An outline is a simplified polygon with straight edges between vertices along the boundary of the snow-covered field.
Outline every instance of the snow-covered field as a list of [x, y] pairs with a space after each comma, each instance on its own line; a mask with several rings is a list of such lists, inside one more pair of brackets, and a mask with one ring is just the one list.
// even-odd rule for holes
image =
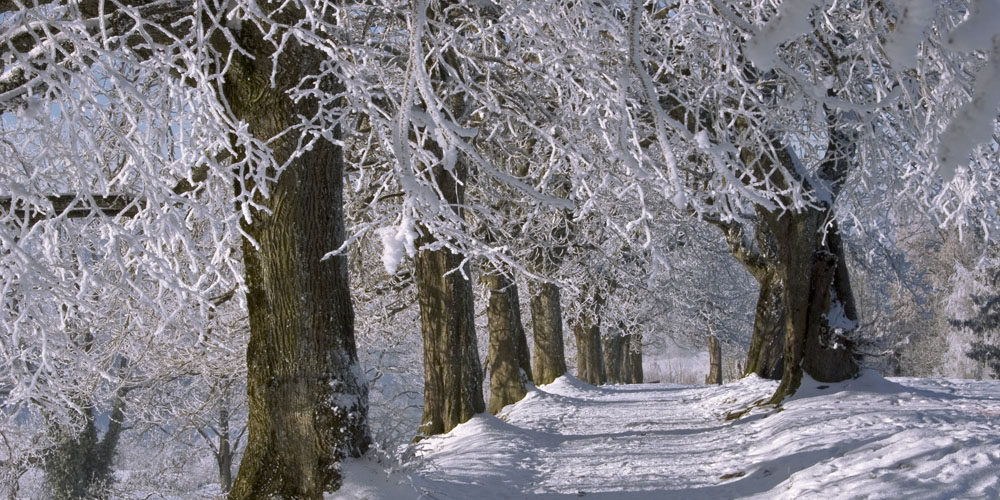
[[347, 484], [331, 498], [353, 500], [569, 499], [576, 498], [639, 500], [654, 499], [714, 500], [743, 498], [766, 499], [1000, 499], [1000, 382], [932, 379], [884, 379], [870, 372], [858, 379], [838, 384], [823, 384], [807, 379], [798, 393], [779, 409], [757, 409], [738, 420], [726, 421], [725, 414], [772, 394], [776, 383], [751, 377], [725, 386], [682, 386], [666, 384], [592, 387], [567, 376], [532, 391], [524, 400], [508, 407], [497, 417], [482, 415], [446, 434], [421, 442], [408, 466], [387, 476], [379, 465], [362, 460], [346, 463]]

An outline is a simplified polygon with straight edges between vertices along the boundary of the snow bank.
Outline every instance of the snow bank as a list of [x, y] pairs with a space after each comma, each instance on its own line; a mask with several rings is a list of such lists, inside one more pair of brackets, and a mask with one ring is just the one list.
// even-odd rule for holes
[[671, 498], [698, 499], [898, 499], [1000, 498], [1000, 383], [993, 381], [886, 379], [868, 371], [855, 380], [829, 385], [806, 378], [799, 393], [778, 409], [757, 409], [737, 421], [726, 421], [725, 414], [770, 396], [777, 384], [753, 376], [724, 386], [683, 386], [662, 384], [592, 387], [569, 376], [532, 390], [524, 400], [506, 408], [498, 417], [480, 415], [446, 435], [423, 441], [408, 469], [389, 478], [357, 461], [347, 465], [348, 484], [336, 498], [381, 500], [452, 499], [562, 499], [580, 496], [593, 499], [638, 500]]

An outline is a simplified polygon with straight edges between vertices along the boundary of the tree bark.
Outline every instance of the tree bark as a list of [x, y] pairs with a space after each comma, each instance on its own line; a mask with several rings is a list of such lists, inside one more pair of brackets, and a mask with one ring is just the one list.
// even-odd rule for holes
[[216, 456], [219, 474], [220, 483], [220, 487], [223, 492], [229, 492], [232, 488], [232, 473], [233, 453], [232, 444], [230, 441], [230, 417], [228, 408], [226, 405], [227, 401], [223, 397], [223, 403], [220, 407], [219, 414], [219, 442]]
[[515, 343], [517, 350], [518, 364], [521, 374], [524, 375], [527, 383], [533, 383], [534, 379], [531, 364], [531, 354], [528, 347], [526, 333], [524, 328], [521, 314], [519, 293], [517, 284], [512, 281], [509, 288], [512, 312], [515, 317], [515, 323], [519, 327], [514, 331], [515, 337]]
[[621, 384], [627, 381], [621, 377], [624, 358], [625, 336], [619, 333], [607, 336], [603, 340], [603, 354], [607, 383], [612, 384]]
[[[464, 264], [465, 257], [446, 248], [438, 248], [436, 236], [423, 226], [418, 243], [420, 250], [416, 258], [416, 276], [424, 350], [424, 411], [417, 439], [446, 432], [486, 409], [482, 393], [483, 373], [478, 354], [474, 317], [474, 300], [468, 266]], [[442, 197], [442, 210], [452, 210], [459, 220], [464, 220], [465, 187], [469, 177], [469, 169], [463, 156], [459, 153], [452, 168], [445, 168], [445, 154], [436, 142], [431, 141], [424, 147], [436, 157], [431, 163], [423, 166]], [[466, 119], [465, 93], [459, 81], [441, 65], [432, 64], [425, 69], [437, 93], [445, 97], [443, 101], [451, 118], [459, 123]], [[427, 7], [429, 34], [447, 25], [462, 31], [461, 11], [456, 0], [446, 0]], [[462, 67], [456, 46], [433, 46], [434, 35], [417, 43], [422, 43], [427, 54], [438, 52], [446, 65], [457, 70]]]
[[782, 377], [785, 329], [786, 325], [785, 312], [784, 281], [779, 277], [777, 248], [773, 232], [759, 217], [752, 229], [753, 233], [748, 235], [749, 227], [740, 223], [708, 219], [707, 221], [722, 229], [731, 253], [757, 281], [759, 289], [753, 332], [747, 356], [745, 375], [753, 373], [765, 379], [778, 380]]
[[785, 323], [785, 304], [783, 288], [783, 284], [773, 269], [762, 274], [758, 279], [760, 288], [757, 302], [753, 333], [747, 357], [745, 374], [755, 374], [760, 377], [771, 380], [777, 380], [781, 378], [783, 371], [783, 363]]
[[633, 359], [630, 355], [630, 336], [624, 333], [621, 337], [621, 347], [618, 353], [620, 357], [620, 360], [618, 364], [619, 372], [616, 377], [622, 385], [630, 383], [630, 375], [633, 369], [632, 364]]
[[706, 384], [716, 384], [721, 385], [723, 381], [722, 378], [722, 359], [721, 344], [714, 335], [710, 335], [708, 341], [709, 358], [710, 362], [709, 372], [706, 378]]
[[[472, 283], [459, 272], [447, 273], [461, 267], [465, 257], [445, 249], [435, 250], [421, 250], [416, 257], [416, 276], [424, 350], [424, 411], [417, 439], [446, 432], [486, 409], [482, 393], [483, 372], [479, 361], [475, 328]], [[425, 245], [435, 240], [425, 234], [420, 244]]]
[[487, 411], [496, 415], [504, 407], [522, 399], [527, 393], [525, 386], [528, 378], [521, 368], [521, 355], [518, 337], [524, 337], [517, 300], [516, 285], [507, 277], [495, 269], [484, 276], [484, 281], [489, 291], [489, 303], [487, 311], [490, 340], [488, 360], [488, 368], [490, 375], [490, 399]]
[[567, 372], [565, 360], [562, 319], [559, 287], [551, 283], [541, 283], [531, 299], [532, 324], [534, 336], [533, 371], [535, 378], [535, 383], [541, 385], [552, 383], [557, 378]]
[[591, 385], [601, 385], [607, 382], [601, 338], [600, 326], [592, 320], [589, 314], [583, 314], [574, 323], [574, 331], [577, 347], [577, 378]]
[[[246, 122], [255, 138], [269, 140], [276, 163], [288, 165], [269, 189], [270, 197], [255, 199], [267, 210], [253, 210], [251, 221], [241, 221], [248, 238], [242, 242], [251, 338], [247, 349], [249, 424], [248, 444], [229, 499], [238, 500], [277, 498], [320, 500], [325, 492], [337, 490], [341, 482], [339, 463], [345, 455], [360, 456], [370, 443], [367, 427], [367, 385], [360, 381], [346, 256], [336, 256], [323, 260], [324, 253], [341, 246], [345, 236], [342, 195], [343, 177], [343, 151], [339, 145], [323, 140], [316, 142], [310, 150], [297, 151], [300, 134], [287, 132], [302, 119], [316, 114], [319, 104], [313, 99], [291, 100], [286, 93], [308, 75], [320, 74], [326, 56], [291, 39], [282, 53], [274, 87], [270, 83], [274, 47], [254, 25], [246, 23], [238, 34], [240, 46], [253, 57], [236, 56], [223, 86], [223, 94], [236, 117]], [[323, 81], [323, 90], [334, 96], [338, 82]], [[302, 14], [287, 7], [275, 16], [293, 18]], [[340, 129], [326, 131], [339, 138]]]
[[[800, 384], [803, 370], [818, 381], [835, 382], [855, 377], [859, 369], [853, 346], [841, 333], [829, 326], [830, 311], [843, 311], [848, 320], [856, 321], [853, 299], [847, 283], [838, 283], [838, 270], [843, 248], [834, 244], [835, 238], [823, 238], [822, 223], [825, 214], [818, 210], [806, 210], [801, 212], [788, 212], [781, 214], [765, 214], [764, 219], [774, 233], [779, 251], [779, 278], [784, 284], [784, 299], [786, 310], [786, 320], [783, 374], [780, 385], [769, 402], [776, 404], [795, 392]], [[838, 297], [837, 290], [848, 295]], [[844, 273], [839, 279], [847, 279]]]
[[637, 333], [629, 334], [630, 342], [630, 348], [627, 353], [630, 359], [630, 369], [628, 383], [635, 384], [640, 384], [644, 382], [642, 359], [642, 335]]

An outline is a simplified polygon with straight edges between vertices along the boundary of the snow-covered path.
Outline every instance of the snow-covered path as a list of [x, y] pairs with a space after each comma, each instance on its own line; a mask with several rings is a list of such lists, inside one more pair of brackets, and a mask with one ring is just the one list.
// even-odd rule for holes
[[339, 494], [341, 498], [458, 500], [590, 498], [599, 499], [731, 499], [868, 498], [901, 499], [1000, 498], [1000, 382], [915, 379], [885, 380], [870, 373], [855, 381], [828, 385], [806, 379], [800, 392], [779, 411], [760, 409], [736, 421], [726, 421], [723, 414], [770, 395], [775, 383], [751, 378], [723, 387], [656, 385], [593, 387], [567, 377], [531, 392], [524, 400], [505, 409], [498, 418], [482, 415], [446, 434], [423, 442], [407, 474], [378, 479], [360, 463], [348, 466], [348, 484]]

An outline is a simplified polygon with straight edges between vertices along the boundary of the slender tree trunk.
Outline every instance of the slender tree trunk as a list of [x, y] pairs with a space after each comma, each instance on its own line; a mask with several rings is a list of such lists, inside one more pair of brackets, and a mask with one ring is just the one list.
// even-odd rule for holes
[[[359, 377], [346, 256], [337, 256], [323, 260], [324, 253], [341, 246], [344, 240], [343, 205], [343, 151], [338, 144], [320, 139], [310, 150], [297, 151], [300, 136], [289, 128], [317, 112], [318, 106], [314, 99], [290, 100], [286, 92], [308, 75], [319, 74], [326, 57], [319, 51], [289, 41], [282, 54], [274, 88], [270, 85], [273, 45], [251, 24], [245, 24], [239, 35], [240, 46], [254, 57], [236, 56], [223, 86], [225, 97], [236, 117], [246, 122], [255, 138], [269, 140], [277, 163], [288, 165], [269, 189], [269, 197], [254, 200], [266, 209], [252, 211], [252, 220], [241, 222], [246, 235], [243, 250], [250, 330], [247, 353], [249, 424], [248, 442], [230, 498], [234, 500], [277, 498], [320, 500], [325, 492], [337, 490], [341, 482], [339, 463], [345, 455], [358, 456], [368, 447], [366, 384]], [[298, 16], [291, 6], [279, 7], [270, 4], [265, 8], [285, 8], [278, 16]], [[323, 90], [334, 96], [338, 82], [322, 81]], [[336, 128], [325, 132], [339, 138], [340, 130]]]
[[630, 358], [630, 370], [628, 383], [635, 384], [640, 384], [644, 382], [642, 359], [642, 334], [634, 333], [629, 336], [631, 348], [627, 351]]
[[628, 384], [630, 380], [630, 374], [632, 370], [632, 358], [629, 354], [630, 346], [629, 336], [627, 334], [621, 336], [621, 347], [619, 353], [620, 358], [619, 367], [619, 372], [617, 376], [618, 381], [623, 384]]
[[534, 335], [533, 372], [536, 384], [542, 385], [551, 383], [557, 378], [567, 372], [565, 360], [562, 319], [559, 287], [551, 283], [541, 283], [531, 300], [532, 323]]
[[722, 359], [721, 344], [714, 335], [710, 335], [708, 341], [708, 345], [710, 365], [709, 372], [706, 378], [706, 384], [722, 384]]
[[520, 349], [518, 343], [518, 333], [524, 338], [523, 327], [520, 321], [515, 284], [500, 272], [493, 270], [484, 276], [484, 281], [489, 291], [489, 303], [487, 311], [490, 340], [488, 360], [488, 370], [490, 374], [490, 391], [491, 395], [488, 410], [491, 414], [497, 414], [504, 407], [520, 400], [527, 394], [525, 384], [527, 377], [520, 367]]
[[223, 403], [220, 407], [218, 425], [219, 423], [219, 442], [216, 455], [221, 489], [224, 492], [229, 492], [232, 488], [232, 473], [233, 453], [232, 444], [230, 441], [230, 417], [225, 398], [223, 398]]

